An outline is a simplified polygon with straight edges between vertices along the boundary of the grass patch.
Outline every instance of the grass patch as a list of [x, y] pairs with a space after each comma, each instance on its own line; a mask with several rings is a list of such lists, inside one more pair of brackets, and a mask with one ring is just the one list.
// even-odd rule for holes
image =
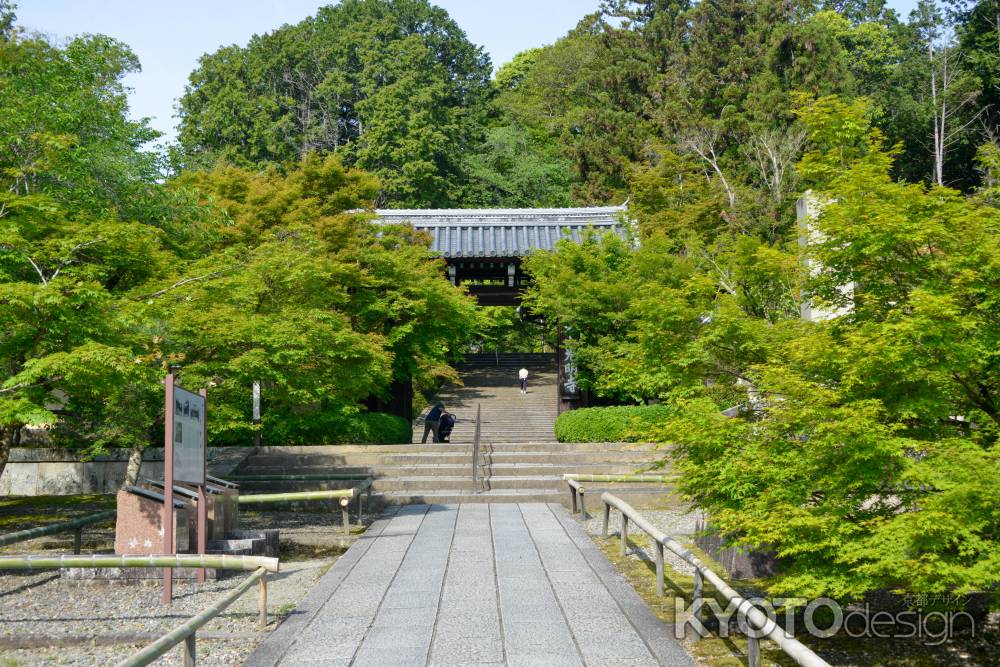
[[313, 545], [303, 544], [291, 541], [279, 540], [279, 557], [282, 562], [287, 562], [304, 561], [338, 557], [344, 553], [346, 549], [344, 547], [336, 545]]
[[[11, 532], [70, 520], [101, 511], [116, 508], [116, 496], [112, 494], [85, 494], [64, 496], [14, 496], [0, 499], [0, 532]], [[113, 527], [114, 519], [109, 519], [108, 525]]]

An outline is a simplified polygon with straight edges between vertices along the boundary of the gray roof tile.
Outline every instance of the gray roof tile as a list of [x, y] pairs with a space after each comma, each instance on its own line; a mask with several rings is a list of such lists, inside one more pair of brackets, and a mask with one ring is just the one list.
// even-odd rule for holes
[[409, 223], [416, 229], [429, 232], [433, 238], [431, 248], [446, 258], [476, 257], [517, 257], [526, 255], [538, 249], [551, 250], [559, 238], [570, 238], [577, 242], [581, 241], [586, 230], [611, 231], [624, 238], [626, 209], [624, 205], [605, 207], [541, 209], [380, 209], [376, 211], [379, 221], [390, 223]]

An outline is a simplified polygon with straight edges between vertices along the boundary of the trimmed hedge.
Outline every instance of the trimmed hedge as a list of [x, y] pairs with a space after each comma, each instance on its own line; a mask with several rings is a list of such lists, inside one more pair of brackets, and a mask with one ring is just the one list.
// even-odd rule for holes
[[411, 425], [406, 420], [390, 414], [362, 412], [347, 416], [336, 413], [324, 415], [320, 414], [304, 415], [300, 417], [286, 416], [272, 423], [264, 422], [263, 440], [267, 444], [296, 445], [335, 444], [389, 444], [410, 443], [412, 434]]
[[646, 427], [666, 418], [670, 413], [670, 409], [664, 405], [651, 405], [649, 406], [619, 406], [584, 408], [563, 412], [557, 419], [554, 426], [556, 439], [561, 442], [634, 442], [646, 440], [642, 433], [647, 431]]

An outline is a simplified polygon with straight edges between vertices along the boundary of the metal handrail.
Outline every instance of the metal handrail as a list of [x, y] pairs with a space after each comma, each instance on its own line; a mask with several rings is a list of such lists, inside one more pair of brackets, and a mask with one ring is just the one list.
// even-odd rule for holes
[[[752, 603], [741, 596], [686, 548], [651, 524], [629, 504], [610, 493], [603, 493], [601, 497], [604, 507], [602, 534], [607, 537], [611, 507], [618, 509], [622, 517], [620, 540], [622, 557], [626, 554], [628, 537], [628, 524], [630, 520], [653, 539], [656, 549], [657, 593], [664, 596], [663, 548], [667, 548], [695, 568], [694, 600], [692, 605], [695, 615], [699, 613], [702, 600], [703, 580], [707, 580], [730, 602], [736, 603], [738, 612], [743, 614], [749, 624], [756, 630], [762, 631], [798, 664], [808, 667], [830, 667], [827, 662], [788, 633]], [[748, 633], [750, 667], [755, 667], [759, 658], [759, 639]]]
[[478, 490], [479, 478], [480, 441], [481, 435], [481, 404], [477, 404], [477, 412], [474, 436], [472, 458], [472, 477], [474, 484]]
[[259, 629], [263, 630], [266, 626], [266, 577], [267, 571], [260, 567], [223, 598], [133, 655], [118, 663], [117, 667], [141, 667], [149, 664], [169, 651], [180, 642], [185, 641], [184, 664], [194, 666], [196, 658], [195, 642], [197, 630], [216, 617], [251, 587], [256, 582], [260, 581], [259, 616]]
[[74, 531], [74, 553], [79, 555], [81, 546], [82, 528], [86, 526], [102, 522], [116, 516], [117, 510], [107, 510], [73, 520], [19, 531], [0, 536], [0, 547], [44, 536], [70, 531]]

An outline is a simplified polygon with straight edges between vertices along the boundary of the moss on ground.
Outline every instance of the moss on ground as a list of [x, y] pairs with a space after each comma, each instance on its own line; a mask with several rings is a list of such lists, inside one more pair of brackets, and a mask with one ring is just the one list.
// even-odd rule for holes
[[346, 549], [342, 546], [336, 545], [319, 545], [303, 544], [290, 541], [280, 540], [279, 545], [279, 557], [282, 563], [313, 560], [327, 558], [333, 558], [338, 557], [344, 553]]
[[[62, 496], [16, 496], [0, 498], [0, 532], [10, 532], [65, 521], [101, 511], [116, 508], [116, 496], [112, 494], [85, 494]], [[108, 525], [113, 526], [114, 520], [110, 518]]]
[[[659, 597], [656, 592], [655, 562], [620, 556], [620, 540], [616, 534], [607, 538], [595, 537], [598, 546], [624, 576], [656, 615], [673, 630], [685, 622], [685, 617], [678, 617], [675, 607], [675, 600], [680, 599], [682, 608], [687, 608], [693, 595], [694, 576], [680, 573], [667, 566], [664, 579], [664, 597]], [[744, 637], [732, 634], [724, 639], [714, 635], [694, 641], [689, 638], [683, 640], [685, 647], [701, 663], [714, 666], [742, 665], [746, 663], [747, 642]], [[795, 665], [776, 647], [761, 644], [762, 664], [783, 665]], [[642, 533], [629, 537], [629, 548], [651, 546], [652, 542], [649, 537]], [[706, 581], [705, 594], [715, 594], [714, 589]], [[690, 638], [694, 634], [689, 630], [687, 634]], [[704, 554], [698, 553], [700, 559]]]
[[[115, 508], [117, 496], [110, 494], [83, 494], [64, 496], [16, 496], [0, 498], [0, 533], [6, 533], [58, 523]], [[113, 517], [104, 522], [83, 528], [81, 547], [84, 552], [110, 551], [113, 547], [113, 532], [115, 521]], [[73, 544], [73, 532], [67, 532], [30, 540], [30, 552], [50, 550], [70, 551]], [[0, 554], [15, 554], [26, 552], [26, 542], [0, 547]]]
[[[887, 667], [930, 667], [936, 665], [1000, 665], [1000, 630], [994, 625], [977, 629], [976, 636], [960, 635], [938, 646], [931, 646], [909, 639], [871, 639], [852, 637], [843, 632], [833, 637], [821, 639], [798, 633], [796, 637], [833, 665], [877, 665]], [[693, 594], [694, 578], [665, 567], [665, 596], [660, 598], [656, 592], [655, 562], [620, 556], [620, 540], [616, 534], [606, 538], [593, 537], [597, 545], [658, 617], [672, 629], [685, 621], [675, 613], [675, 599], [680, 597], [683, 602], [681, 609], [687, 609]], [[720, 638], [714, 627], [712, 635], [695, 641], [689, 638], [683, 640], [685, 647], [700, 663], [714, 667], [746, 664], [747, 641], [739, 632], [730, 632], [729, 638]], [[779, 647], [768, 640], [761, 643], [761, 665], [791, 666], [795, 664]], [[720, 576], [726, 576], [724, 570], [706, 554], [692, 545], [685, 545]], [[629, 537], [629, 548], [651, 546], [651, 539], [643, 533]], [[705, 595], [714, 595], [721, 602], [716, 590], [705, 581]], [[756, 586], [764, 582], [739, 582], [741, 587], [748, 583]], [[688, 630], [688, 638], [694, 634]]]

